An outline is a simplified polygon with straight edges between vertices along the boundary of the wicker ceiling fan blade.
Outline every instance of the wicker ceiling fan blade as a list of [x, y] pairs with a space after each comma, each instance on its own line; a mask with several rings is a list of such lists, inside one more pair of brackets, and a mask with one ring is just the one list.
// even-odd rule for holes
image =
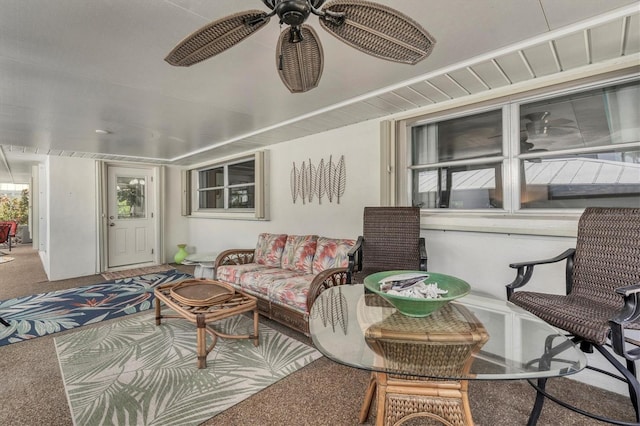
[[[415, 64], [428, 56], [431, 52], [436, 41], [429, 33], [416, 22], [399, 11], [386, 6], [366, 1], [354, 0], [335, 0], [326, 4], [321, 11], [326, 13], [320, 17], [320, 23], [324, 29], [342, 41], [363, 52], [376, 57], [396, 62]], [[341, 18], [335, 19], [340, 15], [344, 15], [344, 23]]]
[[[319, 39], [315, 31], [310, 26], [302, 25], [298, 28], [290, 28], [282, 32], [279, 37], [276, 55], [276, 63], [280, 77], [287, 88], [293, 93], [298, 93], [305, 92], [316, 87], [322, 74], [324, 62], [323, 55], [323, 50]], [[292, 31], [300, 30], [294, 37], [301, 37], [295, 42], [291, 42]]]
[[165, 61], [174, 66], [190, 66], [216, 55], [234, 46], [267, 24], [271, 16], [261, 10], [250, 10], [228, 16], [212, 22], [192, 33], [179, 43], [166, 57]]

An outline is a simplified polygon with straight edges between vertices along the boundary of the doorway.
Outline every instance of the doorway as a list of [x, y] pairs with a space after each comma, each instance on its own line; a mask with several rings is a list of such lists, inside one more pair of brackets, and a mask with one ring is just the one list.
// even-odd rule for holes
[[159, 245], [158, 224], [158, 167], [141, 167], [106, 164], [106, 183], [105, 188], [104, 229], [105, 240], [104, 249], [104, 270], [121, 269], [159, 263], [159, 254], [157, 249]]

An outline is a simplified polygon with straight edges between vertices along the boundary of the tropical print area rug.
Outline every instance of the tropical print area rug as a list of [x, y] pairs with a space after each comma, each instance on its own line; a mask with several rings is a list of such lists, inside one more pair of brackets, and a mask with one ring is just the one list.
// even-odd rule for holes
[[154, 301], [153, 289], [160, 284], [191, 278], [191, 275], [172, 270], [164, 273], [155, 273], [92, 285], [0, 301], [0, 317], [10, 323], [10, 327], [0, 326], [0, 346], [15, 343], [34, 338], [150, 309]]
[[[110, 424], [138, 426], [147, 425], [197, 425], [265, 388], [320, 357], [320, 353], [313, 348], [261, 324], [259, 330], [259, 346], [255, 347], [252, 340], [219, 338], [214, 348], [207, 357], [207, 368], [198, 369], [196, 355], [196, 326], [184, 319], [169, 319], [156, 327], [154, 314], [143, 314], [129, 317], [100, 326], [83, 329], [54, 339], [67, 396], [75, 425], [93, 425]], [[214, 323], [215, 328], [227, 334], [250, 334], [253, 329], [253, 320], [244, 314]]]

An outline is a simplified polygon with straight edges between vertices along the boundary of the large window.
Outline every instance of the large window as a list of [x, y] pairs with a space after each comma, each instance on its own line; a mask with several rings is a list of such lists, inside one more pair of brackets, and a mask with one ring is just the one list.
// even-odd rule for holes
[[198, 209], [255, 209], [255, 162], [253, 159], [248, 161], [244, 161], [237, 163], [226, 164], [198, 171], [198, 179], [199, 183], [197, 191], [198, 195]]
[[591, 206], [640, 206], [640, 82], [627, 83], [530, 101], [507, 103], [479, 112], [415, 124], [409, 128], [410, 145], [409, 176], [412, 203], [424, 209], [495, 210], [510, 212], [529, 210], [576, 209]]
[[191, 197], [192, 214], [217, 214], [250, 213], [252, 217], [264, 218], [264, 153], [260, 152], [250, 156], [224, 162], [207, 165], [190, 171]]

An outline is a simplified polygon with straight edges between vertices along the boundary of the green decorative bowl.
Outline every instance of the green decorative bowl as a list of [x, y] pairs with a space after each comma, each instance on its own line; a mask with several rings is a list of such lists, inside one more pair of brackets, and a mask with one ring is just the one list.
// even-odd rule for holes
[[[434, 312], [453, 300], [457, 299], [466, 295], [470, 292], [470, 286], [467, 282], [452, 276], [436, 273], [420, 271], [396, 270], [394, 271], [386, 271], [372, 274], [365, 277], [364, 282], [365, 287], [372, 292], [381, 296], [391, 304], [401, 313], [407, 316], [414, 317], [425, 317]], [[424, 272], [430, 276], [425, 280], [425, 284], [437, 283], [438, 287], [449, 292], [436, 299], [429, 299], [409, 297], [388, 294], [384, 292], [380, 291], [380, 281], [393, 275], [412, 273], [420, 273]]]

